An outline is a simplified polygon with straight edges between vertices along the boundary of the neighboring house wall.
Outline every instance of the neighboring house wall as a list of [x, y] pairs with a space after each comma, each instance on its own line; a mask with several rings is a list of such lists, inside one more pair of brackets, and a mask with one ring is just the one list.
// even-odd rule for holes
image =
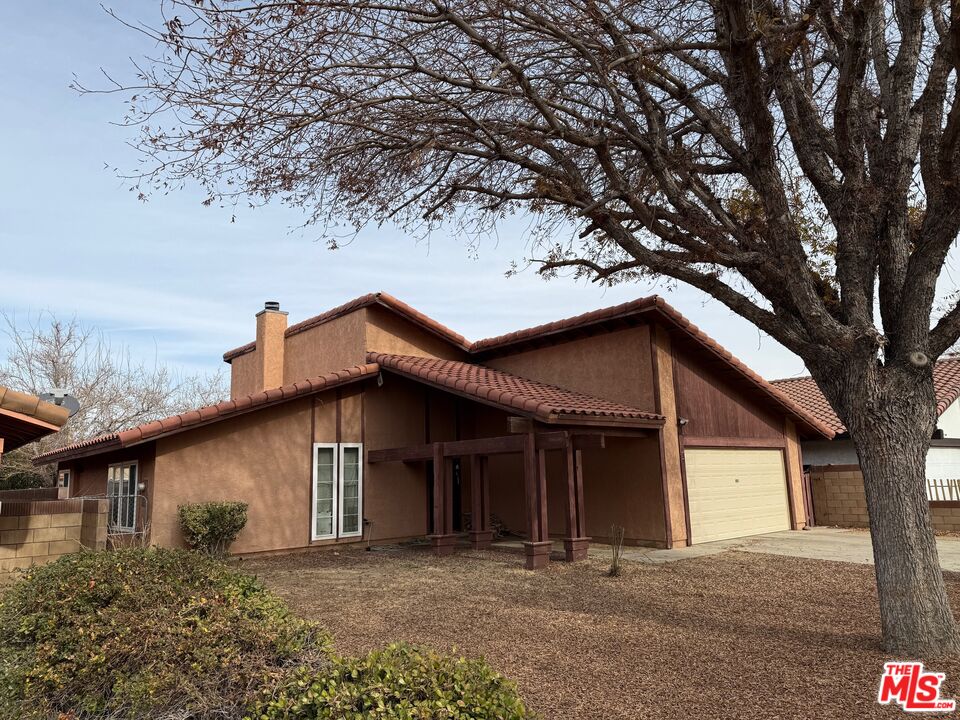
[[837, 439], [835, 440], [827, 440], [805, 441], [802, 446], [803, 463], [808, 466], [847, 465], [859, 465], [859, 459], [851, 439]]
[[[810, 470], [816, 524], [846, 527], [869, 527], [863, 477], [858, 464], [845, 466], [815, 467]], [[934, 529], [939, 532], [960, 532], [960, 503], [939, 503], [935, 502], [930, 504], [931, 519]]]
[[524, 377], [568, 388], [652, 412], [655, 408], [654, 386], [649, 325], [642, 326], [561, 342], [544, 347], [504, 355], [479, 358], [478, 363]]
[[[802, 458], [805, 465], [815, 467], [838, 466], [859, 466], [859, 459], [852, 442], [849, 438], [830, 441], [807, 441], [802, 444]], [[960, 479], [960, 447], [948, 445], [939, 445], [935, 439], [931, 444], [926, 460], [926, 475], [928, 479]]]
[[960, 438], [960, 402], [955, 401], [940, 415], [937, 421], [937, 428], [943, 431], [945, 438]]
[[107, 502], [103, 500], [68, 499], [40, 501], [4, 501], [0, 509], [0, 583], [13, 579], [16, 571], [36, 565], [51, 562], [66, 554], [76, 552], [82, 548], [104, 549], [106, 545], [107, 519]]

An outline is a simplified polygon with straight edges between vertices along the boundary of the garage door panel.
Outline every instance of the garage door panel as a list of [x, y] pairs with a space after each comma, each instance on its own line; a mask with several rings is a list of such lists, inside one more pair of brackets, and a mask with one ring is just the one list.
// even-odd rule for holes
[[788, 498], [782, 452], [778, 450], [760, 449], [689, 449], [684, 452], [685, 459], [692, 542], [698, 543], [790, 529]]

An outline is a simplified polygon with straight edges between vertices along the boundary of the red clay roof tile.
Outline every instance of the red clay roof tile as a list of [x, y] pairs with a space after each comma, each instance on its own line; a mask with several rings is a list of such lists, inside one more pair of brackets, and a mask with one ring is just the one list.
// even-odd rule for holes
[[[788, 378], [771, 381], [773, 385], [791, 398], [808, 412], [830, 427], [838, 434], [847, 432], [845, 426], [821, 391], [812, 377], [807, 376], [796, 378]], [[960, 395], [960, 356], [949, 356], [938, 361], [933, 370], [934, 382], [937, 405], [936, 410], [938, 418]]]
[[481, 401], [488, 402], [507, 410], [529, 414], [540, 420], [551, 422], [562, 420], [575, 423], [579, 417], [610, 421], [615, 424], [628, 424], [647, 426], [663, 424], [662, 416], [635, 408], [471, 363], [414, 356], [383, 354], [370, 352], [367, 359], [383, 368], [439, 388], [458, 392]]
[[354, 368], [349, 372], [331, 373], [299, 383], [240, 398], [235, 401], [226, 401], [148, 423], [117, 433], [112, 433], [80, 442], [42, 454], [34, 459], [34, 464], [41, 465], [64, 459], [99, 453], [110, 449], [126, 447], [164, 435], [182, 431], [203, 423], [218, 421], [235, 415], [247, 409], [257, 408], [311, 393], [331, 388], [377, 374], [381, 369], [374, 362]]

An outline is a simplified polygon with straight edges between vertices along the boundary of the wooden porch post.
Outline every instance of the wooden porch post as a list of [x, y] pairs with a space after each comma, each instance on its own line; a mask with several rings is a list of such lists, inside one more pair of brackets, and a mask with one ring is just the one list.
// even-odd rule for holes
[[433, 507], [434, 531], [429, 538], [436, 554], [441, 555], [452, 554], [456, 539], [452, 531], [452, 490], [451, 486], [452, 479], [447, 471], [447, 463], [443, 450], [443, 443], [433, 443], [433, 464], [434, 468], [433, 477]]
[[564, 455], [564, 467], [567, 484], [566, 502], [567, 518], [567, 535], [564, 539], [565, 559], [569, 562], [586, 559], [590, 538], [586, 536], [586, 527], [584, 509], [584, 501], [581, 451], [574, 449], [572, 440], [568, 434]]
[[534, 433], [527, 433], [524, 444], [523, 461], [526, 498], [528, 541], [524, 543], [527, 569], [537, 569], [545, 567], [549, 562], [549, 557], [552, 544], [548, 536], [547, 514], [545, 452], [536, 450], [536, 437]]
[[470, 537], [472, 548], [481, 549], [491, 546], [493, 532], [489, 529], [489, 482], [487, 474], [487, 456], [471, 455], [471, 523]]

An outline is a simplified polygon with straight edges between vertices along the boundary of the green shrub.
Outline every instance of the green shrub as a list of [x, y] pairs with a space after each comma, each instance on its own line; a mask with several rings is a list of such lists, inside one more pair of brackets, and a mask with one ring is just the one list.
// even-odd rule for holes
[[483, 661], [443, 655], [405, 644], [394, 644], [360, 659], [336, 659], [332, 667], [319, 675], [300, 668], [283, 682], [261, 691], [261, 700], [251, 710], [248, 720], [340, 720], [344, 718], [359, 720], [387, 719], [394, 720], [517, 720], [530, 717], [517, 693], [515, 686], [494, 671]]
[[264, 589], [256, 579], [232, 571], [210, 558], [184, 550], [131, 549], [106, 552], [72, 554], [30, 571], [0, 599], [0, 718], [51, 718], [59, 713], [78, 718], [209, 718], [240, 717], [265, 679], [285, 676], [291, 663], [316, 673], [329, 664], [329, 638], [314, 626], [290, 615], [282, 602]]
[[207, 502], [180, 506], [178, 510], [179, 523], [187, 544], [195, 550], [216, 556], [225, 555], [230, 546], [245, 526], [247, 521], [247, 504], [242, 502]]

